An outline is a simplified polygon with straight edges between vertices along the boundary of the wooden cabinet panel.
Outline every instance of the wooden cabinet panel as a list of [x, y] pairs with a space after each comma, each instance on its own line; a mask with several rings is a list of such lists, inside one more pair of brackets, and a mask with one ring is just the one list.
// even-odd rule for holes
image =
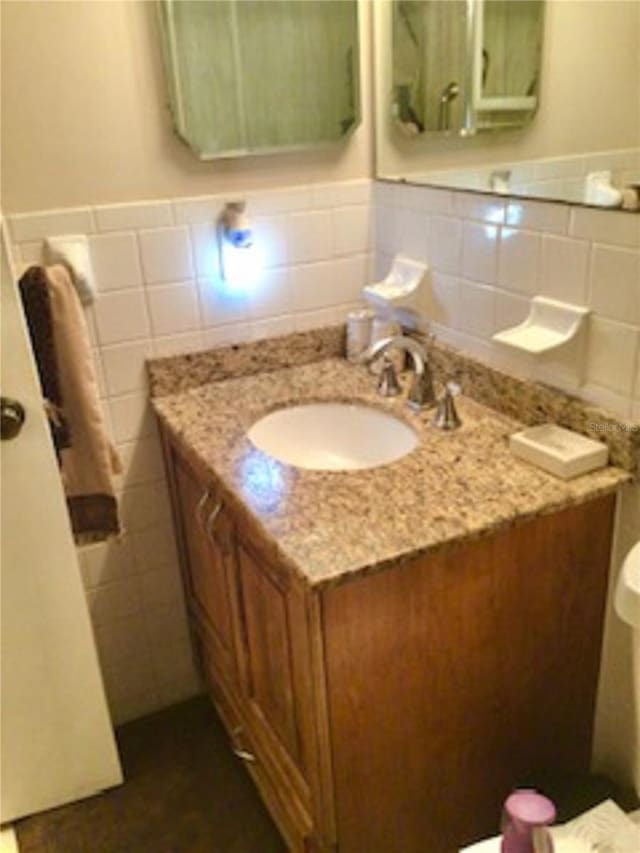
[[246, 679], [245, 690], [254, 710], [271, 729], [293, 760], [300, 762], [300, 744], [296, 716], [291, 648], [291, 635], [288, 615], [287, 590], [282, 588], [274, 577], [243, 543], [237, 542], [237, 551], [240, 604], [246, 648]]
[[583, 772], [588, 770], [613, 516], [614, 498], [609, 497], [534, 520], [525, 525], [327, 590], [323, 597], [324, 633], [339, 848], [342, 853], [447, 853], [497, 831], [501, 804], [513, 785], [535, 784], [536, 778], [554, 772]]
[[187, 582], [191, 603], [202, 626], [209, 634], [223, 660], [223, 666], [228, 674], [232, 671], [234, 660], [233, 634], [231, 616], [230, 588], [227, 561], [228, 543], [224, 541], [229, 532], [225, 530], [215, 538], [215, 530], [225, 526], [224, 511], [199, 482], [185, 463], [179, 462], [175, 470], [175, 480], [179, 498], [179, 506], [184, 534], [184, 545], [188, 562]]

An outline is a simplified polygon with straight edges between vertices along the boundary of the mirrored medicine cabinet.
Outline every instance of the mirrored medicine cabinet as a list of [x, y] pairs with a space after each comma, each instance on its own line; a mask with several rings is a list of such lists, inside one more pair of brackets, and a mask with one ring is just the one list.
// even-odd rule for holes
[[216, 0], [159, 0], [160, 27], [171, 108], [176, 131], [202, 160], [314, 147], [339, 142], [348, 136], [360, 122], [358, 0]]

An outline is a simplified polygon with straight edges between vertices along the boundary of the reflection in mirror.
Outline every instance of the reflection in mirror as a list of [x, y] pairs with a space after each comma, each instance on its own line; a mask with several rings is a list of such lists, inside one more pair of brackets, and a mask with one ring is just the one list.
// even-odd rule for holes
[[427, 132], [452, 132], [467, 135], [491, 128], [523, 126], [536, 110], [543, 15], [543, 0], [394, 0], [392, 16], [393, 36], [393, 98], [392, 111], [398, 127], [405, 135], [414, 136]]
[[378, 177], [444, 187], [629, 210], [640, 208], [640, 3], [615, 0], [605, 2], [550, 0], [392, 0], [374, 5], [376, 117], [376, 168]]
[[171, 105], [176, 131], [202, 159], [300, 148], [342, 140], [360, 121], [358, 19], [357, 0], [269, 0], [161, 0], [160, 22]]
[[542, 35], [543, 7], [541, 0], [489, 0], [479, 5], [477, 28], [474, 40], [474, 107], [479, 110], [502, 109], [531, 110], [536, 108]]
[[465, 96], [460, 96], [465, 84], [465, 46], [467, 19], [465, 0], [395, 0], [393, 7], [393, 59], [394, 93], [393, 113], [401, 130], [409, 136], [429, 131], [459, 130], [464, 126], [463, 104]]

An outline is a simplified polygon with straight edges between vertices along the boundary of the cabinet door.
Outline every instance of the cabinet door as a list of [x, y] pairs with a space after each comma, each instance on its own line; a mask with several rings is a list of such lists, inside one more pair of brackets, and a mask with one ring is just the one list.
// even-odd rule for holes
[[270, 728], [294, 760], [299, 759], [300, 749], [296, 718], [290, 631], [287, 603], [287, 591], [285, 582], [267, 568], [243, 542], [237, 542], [238, 576], [245, 649], [245, 689], [254, 710]]
[[211, 493], [200, 483], [186, 464], [178, 461], [175, 473], [188, 569], [187, 574], [188, 596], [191, 610], [196, 619], [204, 640], [213, 644], [214, 659], [227, 676], [233, 671], [233, 639], [227, 557], [229, 550], [229, 537], [228, 524], [224, 516], [224, 509]]

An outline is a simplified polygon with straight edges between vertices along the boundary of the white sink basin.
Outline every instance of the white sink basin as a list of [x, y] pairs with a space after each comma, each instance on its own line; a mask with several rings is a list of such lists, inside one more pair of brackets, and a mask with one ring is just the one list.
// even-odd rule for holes
[[300, 468], [312, 470], [350, 470], [370, 468], [390, 463], [411, 452], [419, 442], [416, 432], [401, 420], [391, 415], [363, 405], [336, 403], [314, 403], [294, 406], [272, 412], [256, 422], [248, 431], [248, 437], [255, 447], [278, 460]]

